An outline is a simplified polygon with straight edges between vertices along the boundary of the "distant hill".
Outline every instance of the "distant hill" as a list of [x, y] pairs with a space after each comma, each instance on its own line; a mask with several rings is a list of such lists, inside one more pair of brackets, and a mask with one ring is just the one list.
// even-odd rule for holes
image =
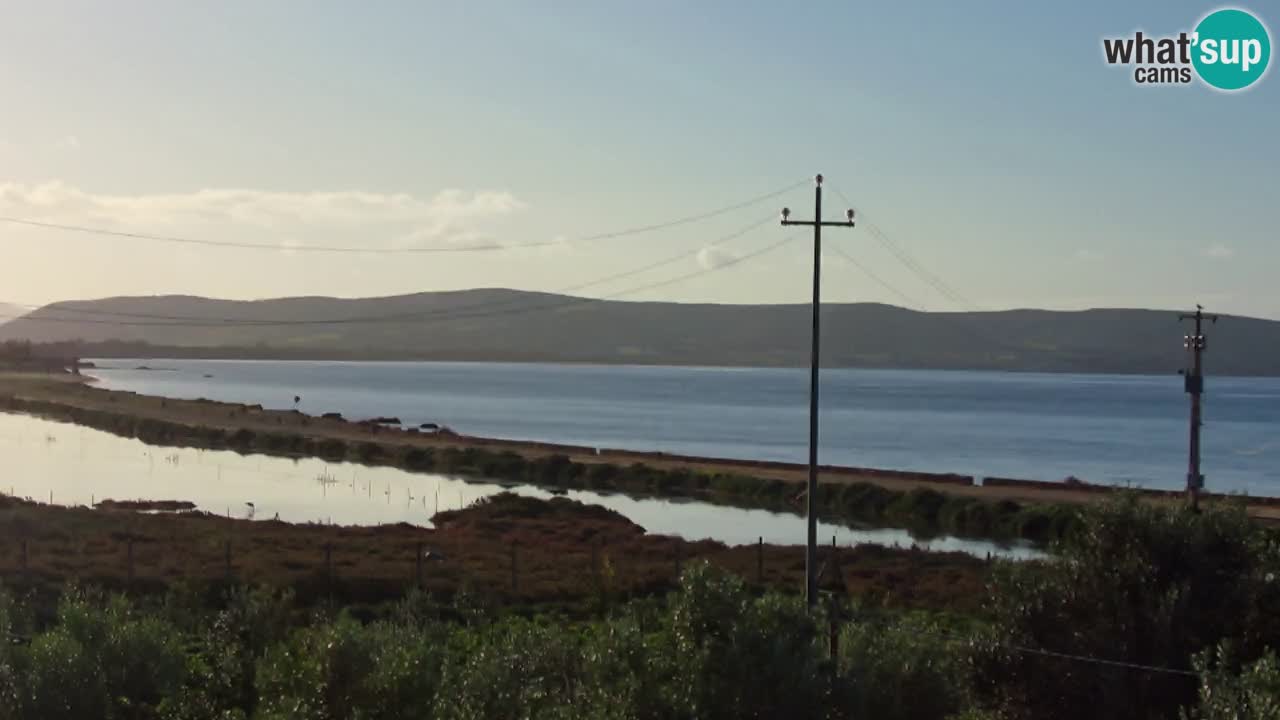
[[[303, 297], [247, 302], [180, 296], [118, 298], [53, 304], [0, 327], [0, 340], [27, 339], [40, 343], [77, 341], [83, 355], [130, 356], [473, 360], [767, 366], [802, 366], [808, 363], [810, 313], [807, 305], [732, 305], [605, 301], [509, 290], [476, 290], [362, 299]], [[963, 313], [925, 313], [880, 304], [859, 303], [824, 306], [823, 361], [826, 366], [1090, 372], [1172, 373], [1185, 364], [1181, 327], [1174, 311], [1111, 309], [1066, 312], [1035, 310]], [[1280, 321], [1225, 316], [1212, 330], [1207, 359], [1209, 371], [1219, 374], [1280, 375]]]

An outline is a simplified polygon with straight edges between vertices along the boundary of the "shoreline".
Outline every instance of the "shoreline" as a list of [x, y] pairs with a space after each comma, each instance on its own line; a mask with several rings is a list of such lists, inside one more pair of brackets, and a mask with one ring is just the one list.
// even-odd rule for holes
[[[153, 355], [120, 354], [116, 355], [86, 355], [84, 359], [92, 362], [124, 360], [167, 360], [209, 362], [335, 363], [404, 364], [432, 363], [447, 364], [534, 365], [580, 366], [608, 368], [669, 368], [703, 370], [791, 370], [808, 372], [810, 366], [801, 364], [712, 364], [692, 362], [666, 361], [645, 362], [639, 359], [618, 361], [541, 358], [489, 358], [469, 356], [433, 356], [409, 357], [388, 355], [358, 356], [338, 354], [328, 355], [281, 355], [241, 353], [234, 355], [179, 355], [161, 352]], [[858, 370], [877, 371], [1024, 374], [1136, 377], [1164, 377], [1170, 374], [1166, 369], [1129, 370], [1117, 369], [1100, 370], [1009, 367], [857, 364], [823, 365], [822, 370]], [[1225, 372], [1216, 376], [1245, 379], [1280, 379], [1280, 371], [1273, 374], [1252, 374]], [[134, 368], [100, 366], [96, 369], [127, 370]]]
[[[523, 482], [552, 489], [597, 489], [659, 497], [687, 497], [741, 507], [796, 510], [802, 504], [807, 467], [800, 464], [594, 448], [560, 444], [429, 433], [233, 403], [174, 399], [101, 389], [88, 376], [0, 374], [0, 409], [67, 421], [160, 445], [181, 445], [285, 456], [302, 455], [374, 465], [393, 465], [412, 471], [451, 473], [478, 479]], [[992, 478], [980, 485], [970, 476], [834, 466], [821, 466], [819, 507], [827, 518], [919, 530], [922, 535], [948, 534], [997, 540], [1026, 539], [1044, 543], [1070, 529], [1063, 508], [1090, 503], [1119, 489], [1110, 487]], [[1280, 521], [1280, 499], [1209, 495], [1205, 500], [1244, 499], [1250, 515], [1263, 521]], [[1158, 502], [1176, 502], [1181, 492], [1134, 489], [1139, 496]]]

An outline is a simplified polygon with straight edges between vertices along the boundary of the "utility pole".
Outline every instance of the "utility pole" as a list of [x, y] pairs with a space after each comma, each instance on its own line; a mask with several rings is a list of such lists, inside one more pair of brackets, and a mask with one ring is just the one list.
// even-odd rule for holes
[[1204, 477], [1200, 471], [1200, 460], [1201, 396], [1204, 388], [1202, 358], [1202, 354], [1206, 347], [1206, 339], [1202, 331], [1202, 324], [1205, 319], [1216, 324], [1218, 317], [1214, 315], [1204, 315], [1202, 306], [1197, 304], [1195, 314], [1183, 314], [1179, 316], [1180, 321], [1194, 320], [1194, 334], [1184, 336], [1184, 347], [1190, 351], [1192, 357], [1190, 369], [1184, 371], [1184, 389], [1191, 397], [1189, 444], [1189, 458], [1187, 480], [1187, 493], [1190, 506], [1193, 511], [1199, 511], [1199, 496], [1204, 484]]
[[797, 225], [814, 227], [814, 244], [810, 381], [809, 440], [808, 474], [806, 500], [807, 537], [805, 571], [805, 596], [807, 606], [812, 610], [818, 601], [817, 578], [817, 499], [818, 477], [817, 473], [818, 435], [820, 316], [821, 231], [824, 226], [841, 227], [854, 227], [854, 212], [851, 208], [846, 211], [846, 220], [842, 222], [822, 222], [822, 188], [823, 176], [819, 173], [815, 178], [815, 204], [814, 219], [810, 221], [789, 220], [790, 212], [788, 207], [782, 210], [782, 226]]

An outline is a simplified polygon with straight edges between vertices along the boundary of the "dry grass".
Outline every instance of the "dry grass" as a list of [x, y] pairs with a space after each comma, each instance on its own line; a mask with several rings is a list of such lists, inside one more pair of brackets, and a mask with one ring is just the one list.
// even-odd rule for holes
[[[764, 586], [794, 591], [802, 585], [804, 563], [802, 547], [757, 546], [727, 547], [717, 542], [688, 542], [671, 537], [647, 535], [627, 519], [606, 510], [562, 499], [547, 501], [502, 496], [494, 501], [441, 517], [441, 530], [431, 530], [402, 524], [376, 527], [343, 527], [229, 519], [196, 513], [156, 514], [55, 507], [0, 496], [0, 576], [6, 584], [52, 592], [71, 581], [145, 593], [160, 591], [176, 583], [213, 589], [228, 581], [292, 587], [304, 604], [332, 598], [343, 604], [379, 603], [397, 599], [416, 584], [420, 547], [423, 589], [449, 595], [465, 588], [511, 604], [580, 606], [606, 596], [620, 599], [663, 592], [672, 587], [681, 565], [700, 557]], [[892, 605], [968, 611], [978, 609], [988, 564], [970, 556], [866, 546], [823, 551], [823, 560], [840, 569], [828, 576], [833, 589]], [[757, 562], [763, 561], [763, 578], [757, 578]], [[517, 575], [512, 583], [513, 557]]]

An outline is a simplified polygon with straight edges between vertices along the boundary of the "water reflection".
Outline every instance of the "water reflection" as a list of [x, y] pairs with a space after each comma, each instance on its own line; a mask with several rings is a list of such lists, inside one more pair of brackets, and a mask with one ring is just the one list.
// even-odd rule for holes
[[[187, 500], [208, 512], [260, 519], [362, 525], [405, 522], [429, 527], [435, 512], [464, 507], [477, 499], [506, 489], [528, 496], [548, 498], [552, 493], [535, 487], [469, 482], [440, 475], [412, 473], [395, 468], [328, 462], [315, 458], [291, 459], [186, 448], [156, 447], [81, 426], [0, 412], [0, 450], [4, 458], [0, 491], [62, 505], [87, 505], [103, 499]], [[761, 538], [772, 544], [803, 544], [804, 522], [800, 516], [719, 506], [701, 502], [646, 499], [587, 491], [569, 491], [569, 498], [614, 509], [653, 533], [675, 535], [691, 540], [712, 539], [731, 544], [750, 544]], [[820, 537], [846, 546], [863, 543], [904, 546], [915, 544], [932, 549], [1027, 558], [1040, 554], [1024, 546], [1004, 547], [988, 542], [948, 537], [916, 542], [905, 529], [859, 529], [821, 524]]]

